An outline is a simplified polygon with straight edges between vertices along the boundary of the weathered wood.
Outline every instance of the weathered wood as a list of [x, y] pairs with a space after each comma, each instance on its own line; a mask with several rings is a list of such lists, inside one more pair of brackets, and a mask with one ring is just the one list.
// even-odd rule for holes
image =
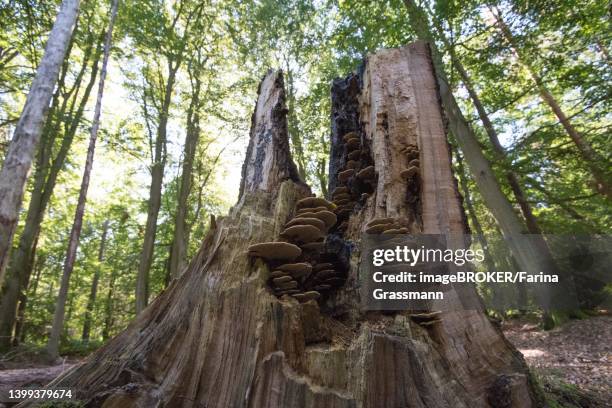
[[[277, 299], [268, 283], [269, 271], [263, 261], [246, 256], [250, 244], [277, 241], [286, 224], [295, 214], [296, 203], [311, 193], [299, 179], [288, 152], [282, 75], [271, 71], [261, 85], [253, 122], [238, 205], [208, 234], [201, 249], [184, 274], [167, 288], [126, 330], [52, 385], [78, 389], [78, 397], [92, 406], [119, 407], [141, 406], [274, 407], [470, 407], [501, 406], [528, 407], [533, 405], [526, 369], [519, 355], [480, 310], [464, 310], [460, 295], [452, 299], [454, 310], [436, 314], [435, 324], [425, 325], [404, 313], [362, 313], [358, 306], [359, 246], [366, 227], [381, 223], [413, 232], [464, 232], [465, 223], [451, 167], [445, 128], [427, 46], [423, 42], [394, 50], [386, 50], [370, 56], [363, 72], [334, 83], [332, 152], [329, 190], [351, 195], [351, 205], [333, 211], [344, 213], [326, 237], [325, 250], [335, 258], [321, 261], [312, 271], [341, 270], [349, 279], [339, 290], [324, 282], [297, 299], [286, 296]], [[367, 184], [356, 178], [349, 179], [338, 191], [337, 176], [348, 160], [343, 136], [351, 130], [359, 134], [362, 168], [374, 165], [376, 177]], [[402, 150], [410, 145], [418, 146], [422, 174], [413, 189], [400, 174], [409, 162]], [[463, 294], [477, 301], [475, 290]], [[406, 194], [418, 193], [416, 200]]]

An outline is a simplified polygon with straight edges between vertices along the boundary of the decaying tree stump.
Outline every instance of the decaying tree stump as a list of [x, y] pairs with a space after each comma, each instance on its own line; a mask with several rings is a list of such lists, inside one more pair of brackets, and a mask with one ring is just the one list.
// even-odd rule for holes
[[[330, 199], [336, 202], [337, 223], [327, 232], [325, 245], [311, 263], [324, 262], [329, 254], [335, 254], [330, 264], [343, 265], [344, 285], [337, 289], [323, 287], [320, 302], [286, 295], [278, 298], [267, 280], [271, 271], [263, 259], [246, 256], [249, 245], [280, 240], [285, 224], [295, 216], [296, 202], [312, 194], [299, 177], [289, 153], [283, 80], [280, 72], [270, 72], [260, 85], [238, 202], [228, 216], [218, 221], [184, 274], [170, 285], [128, 328], [81, 364], [55, 381], [53, 385], [73, 388], [88, 406], [121, 407], [317, 407], [535, 407], [535, 399], [524, 362], [498, 329], [491, 324], [482, 310], [462, 310], [460, 297], [455, 297], [456, 309], [435, 315], [435, 324], [429, 326], [406, 313], [360, 312], [357, 284], [361, 235], [385, 217], [402, 233], [464, 233], [466, 226], [451, 168], [445, 128], [428, 48], [424, 42], [371, 54], [361, 72], [333, 83], [332, 156], [330, 163]], [[477, 296], [472, 290], [460, 296]]]

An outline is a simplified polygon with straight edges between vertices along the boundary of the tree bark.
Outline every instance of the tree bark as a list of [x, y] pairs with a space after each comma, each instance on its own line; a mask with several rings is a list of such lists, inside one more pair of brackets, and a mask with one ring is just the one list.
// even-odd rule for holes
[[60, 287], [56, 303], [52, 327], [46, 350], [50, 359], [55, 360], [59, 355], [59, 346], [60, 334], [63, 329], [65, 306], [69, 288], [70, 277], [74, 268], [83, 220], [87, 196], [99, 127], [103, 94], [112, 39], [112, 34], [118, 6], [118, 0], [113, 0], [110, 15], [104, 46], [104, 52], [96, 101], [85, 165], [74, 220], [70, 234]]
[[[19, 240], [19, 244], [13, 253], [8, 275], [4, 285], [0, 308], [0, 348], [5, 347], [10, 341], [15, 323], [15, 311], [18, 307], [18, 301], [23, 301], [24, 305], [19, 307], [25, 310], [27, 299], [25, 293], [29, 283], [35, 256], [36, 248], [45, 212], [54, 190], [58, 176], [64, 164], [81, 120], [92, 89], [96, 81], [101, 48], [95, 51], [89, 79], [82, 97], [78, 99], [78, 91], [84, 74], [89, 64], [92, 50], [97, 46], [92, 43], [85, 52], [84, 61], [73, 86], [66, 94], [62, 95], [64, 99], [59, 109], [58, 116], [54, 124], [48, 123], [45, 127], [45, 143], [40, 146], [34, 188], [31, 196], [24, 228]], [[60, 133], [62, 137], [60, 147], [55, 157], [51, 159], [51, 149]], [[60, 132], [62, 121], [64, 125], [64, 132]], [[66, 120], [63, 116], [70, 116], [70, 121]]]
[[[346, 284], [325, 296], [320, 304], [313, 300], [303, 303], [289, 297], [276, 298], [267, 282], [270, 271], [264, 262], [245, 255], [250, 244], [277, 241], [284, 224], [292, 217], [297, 200], [311, 195], [290, 157], [282, 74], [270, 71], [260, 86], [243, 171], [239, 199], [228, 216], [213, 224], [198, 253], [185, 271], [127, 329], [77, 367], [54, 381], [51, 386], [72, 388], [86, 405], [107, 407], [172, 406], [303, 408], [328, 407], [473, 407], [500, 406], [529, 407], [534, 405], [527, 369], [520, 356], [488, 320], [482, 309], [464, 310], [457, 298], [434, 332], [415, 324], [406, 313], [361, 312], [358, 285], [361, 236], [367, 223], [378, 216], [401, 217], [414, 233], [465, 233], [465, 223], [451, 166], [442, 112], [439, 105], [436, 82], [426, 44], [418, 43], [399, 49], [382, 51], [369, 57], [362, 77], [355, 75], [334, 83], [332, 149], [330, 184], [337, 184], [338, 171], [348, 162], [343, 137], [347, 129], [359, 132], [365, 164], [373, 163], [378, 176], [369, 196], [361, 199], [361, 185], [353, 179], [348, 184], [357, 197], [349, 214], [344, 215], [348, 228], [334, 227], [327, 236], [322, 254], [312, 256], [339, 256], [347, 263]], [[419, 144], [422, 178], [418, 204], [406, 200], [407, 183], [399, 175], [406, 163], [399, 150], [408, 143]], [[465, 294], [477, 300], [475, 290]]]
[[453, 152], [459, 173], [457, 176], [462, 191], [463, 203], [467, 214], [471, 221], [476, 233], [476, 237], [484, 251], [485, 258], [485, 262], [489, 271], [497, 271], [494, 259], [489, 249], [488, 241], [485, 235], [481, 224], [478, 218], [471, 196], [467, 180], [467, 173], [463, 163], [463, 159], [456, 148], [452, 150]]
[[79, 9], [79, 0], [64, 0], [48, 39], [45, 49], [45, 53], [37, 70], [37, 74], [31, 87], [0, 173], [0, 240], [0, 285], [4, 280], [5, 270], [21, 206], [27, 178], [36, 148], [39, 142], [44, 121], [61, 66], [66, 54]]
[[510, 166], [505, 149], [501, 144], [496, 130], [485, 109], [477, 93], [470, 77], [457, 56], [453, 47], [449, 42], [444, 33], [438, 21], [434, 17], [432, 19], [439, 36], [449, 53], [453, 66], [457, 71], [472, 101], [490, 141], [496, 158], [499, 161], [507, 168], [506, 174], [506, 178], [516, 200], [520, 207], [526, 223], [527, 229], [530, 234], [542, 234], [542, 231], [520, 184], [518, 176], [514, 170]]
[[195, 156], [200, 134], [199, 116], [200, 104], [201, 81], [199, 77], [199, 72], [193, 73], [192, 88], [192, 97], [188, 111], [187, 120], [187, 129], [184, 150], [183, 164], [179, 192], [171, 252], [169, 260], [169, 275], [170, 279], [178, 277], [184, 268], [186, 260], [186, 248], [188, 243], [186, 230], [186, 226], [188, 211], [188, 199], [191, 191], [193, 167]]
[[530, 245], [527, 240], [518, 239], [525, 231], [524, 225], [513, 209], [511, 204], [501, 189], [489, 162], [483, 153], [475, 134], [464, 117], [449, 87], [447, 78], [444, 72], [441, 56], [437, 49], [432, 35], [427, 16], [414, 0], [404, 0], [414, 30], [419, 38], [429, 42], [432, 50], [432, 58], [439, 88], [440, 98], [451, 132], [456, 139], [470, 169], [484, 201], [499, 225], [503, 235], [522, 270], [527, 271], [538, 271], [549, 270], [550, 258], [542, 257], [539, 252], [541, 248], [535, 248]]
[[153, 255], [159, 210], [161, 206], [161, 201], [163, 178], [166, 161], [166, 138], [168, 118], [172, 95], [176, 78], [176, 74], [180, 65], [180, 58], [177, 62], [168, 61], [168, 77], [164, 92], [164, 97], [159, 117], [153, 162], [151, 173], [151, 181], [146, 226], [136, 283], [136, 315], [140, 314], [148, 304], [149, 292], [149, 272], [153, 259]]
[[501, 34], [510, 46], [519, 64], [524, 67], [533, 81], [536, 85], [542, 99], [550, 108], [561, 124], [572, 141], [573, 141], [586, 165], [591, 171], [596, 183], [596, 190], [610, 200], [612, 200], [612, 182], [610, 172], [611, 165], [606, 159], [595, 151], [590, 144], [576, 128], [565, 113], [556, 99], [546, 86], [543, 80], [533, 67], [521, 53], [515, 41], [512, 33], [503, 18], [500, 10], [495, 7], [488, 6], [491, 13], [495, 18], [499, 27]]
[[304, 154], [303, 142], [299, 132], [297, 113], [295, 110], [296, 95], [295, 94], [295, 86], [293, 77], [293, 73], [289, 66], [288, 61], [286, 64], [287, 88], [287, 103], [289, 112], [288, 115], [288, 130], [289, 136], [293, 150], [295, 159], [300, 177], [305, 180], [306, 176], [306, 160]]
[[105, 301], [104, 308], [104, 321], [102, 331], [102, 338], [105, 342], [109, 339], [113, 323], [113, 303], [115, 292], [115, 283], [117, 275], [116, 271], [112, 271], [110, 276], [108, 290]]
[[82, 342], [88, 342], [90, 338], [91, 327], [93, 318], [93, 313], [97, 296], [100, 274], [105, 252], [107, 236], [109, 225], [109, 219], [104, 222], [98, 254], [98, 263], [92, 281], [90, 293], [86, 307], [85, 315], [82, 334]]

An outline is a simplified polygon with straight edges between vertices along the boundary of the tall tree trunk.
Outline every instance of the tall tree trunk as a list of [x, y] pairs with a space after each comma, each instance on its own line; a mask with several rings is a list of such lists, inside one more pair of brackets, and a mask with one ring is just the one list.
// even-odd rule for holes
[[457, 176], [461, 187], [464, 206], [467, 214], [471, 221], [476, 233], [476, 237], [484, 251], [485, 261], [487, 265], [488, 271], [497, 271], [494, 259], [489, 249], [488, 241], [477, 215], [471, 196], [467, 180], [467, 173], [464, 167], [463, 160], [456, 147], [453, 150], [453, 152], [459, 173]]
[[606, 159], [595, 151], [590, 144], [578, 130], [574, 126], [556, 99], [548, 89], [543, 80], [533, 67], [522, 54], [514, 39], [513, 35], [503, 19], [501, 12], [497, 7], [488, 6], [491, 13], [495, 18], [500, 31], [504, 38], [510, 46], [519, 64], [524, 67], [535, 84], [543, 101], [548, 105], [576, 146], [587, 167], [591, 170], [596, 183], [596, 190], [610, 200], [612, 200], [612, 181], [610, 171], [611, 165]]
[[169, 73], [164, 92], [164, 98], [160, 112], [151, 175], [152, 173], [149, 197], [147, 217], [143, 246], [139, 263], [136, 284], [136, 315], [140, 314], [148, 304], [149, 292], [149, 275], [150, 269], [153, 259], [153, 255], [159, 210], [161, 205], [161, 201], [163, 178], [166, 161], [166, 138], [168, 118], [172, 95], [176, 78], [176, 74], [180, 65], [180, 60], [175, 62], [169, 61], [168, 63]]
[[522, 270], [527, 271], [539, 271], [548, 270], [550, 259], [542, 257], [538, 249], [531, 246], [527, 240], [516, 239], [525, 232], [524, 225], [513, 209], [511, 204], [501, 189], [489, 162], [483, 153], [476, 136], [464, 117], [449, 87], [444, 70], [441, 56], [436, 47], [426, 13], [418, 6], [414, 0], [403, 0], [409, 13], [412, 26], [419, 38], [429, 42], [432, 52], [432, 58], [438, 82], [441, 102], [452, 133], [456, 139], [470, 169], [484, 201], [496, 220], [510, 248]]
[[[72, 87], [67, 93], [62, 95], [64, 100], [57, 113], [57, 118], [54, 124], [48, 123], [45, 127], [45, 143], [40, 146], [38, 158], [33, 191], [31, 196], [24, 228], [19, 240], [19, 244], [13, 253], [8, 275], [2, 290], [2, 296], [0, 306], [0, 348], [4, 348], [9, 344], [15, 323], [15, 312], [18, 307], [18, 301], [27, 302], [26, 292], [29, 282], [35, 257], [36, 247], [46, 209], [54, 190], [58, 176], [64, 164], [81, 120], [92, 89], [96, 81], [101, 48], [99, 46], [94, 55], [89, 79], [82, 97], [78, 99], [78, 91], [84, 74], [89, 65], [92, 49], [97, 46], [93, 43], [85, 52], [83, 64]], [[51, 159], [51, 149], [60, 133], [63, 135], [59, 149], [55, 157]], [[65, 125], [64, 132], [60, 131], [62, 121]], [[64, 116], [70, 116], [70, 121], [65, 120]], [[25, 303], [20, 309], [26, 310]]]
[[290, 69], [288, 61], [286, 65], [287, 85], [287, 89], [288, 93], [287, 98], [287, 103], [289, 112], [288, 115], [288, 132], [297, 165], [298, 171], [302, 179], [306, 179], [306, 161], [304, 153], [303, 140], [299, 133], [297, 113], [295, 110], [296, 95], [295, 97], [295, 86], [293, 76], [293, 71]]
[[93, 313], [97, 296], [100, 274], [104, 258], [107, 236], [109, 225], [109, 220], [107, 219], [104, 223], [98, 254], [98, 265], [94, 273], [91, 286], [90, 293], [86, 307], [82, 335], [82, 342], [88, 342], [90, 338], [91, 327], [93, 318]]
[[93, 164], [96, 143], [98, 134], [101, 111], [103, 93], [112, 38], [112, 34], [118, 6], [118, 0], [113, 0], [104, 47], [104, 53], [95, 107], [85, 165], [74, 220], [70, 234], [59, 292], [56, 302], [52, 328], [46, 350], [50, 359], [56, 359], [59, 355], [59, 346], [60, 334], [64, 325], [65, 304], [69, 288], [70, 276], [73, 270], [80, 238], [91, 171]]
[[104, 305], [104, 321], [102, 331], [102, 338], [105, 343], [110, 337], [110, 333], [112, 328], [113, 322], [113, 313], [114, 311], [113, 304], [115, 292], [115, 285], [117, 276], [117, 272], [113, 270], [110, 276], [108, 289]]
[[530, 234], [542, 234], [542, 231], [528, 201], [520, 184], [518, 176], [511, 167], [505, 150], [501, 144], [496, 130], [485, 109], [477, 93], [470, 77], [457, 56], [453, 46], [449, 42], [445, 35], [443, 30], [436, 18], [432, 15], [432, 20], [437, 31], [438, 37], [441, 39], [451, 58], [452, 64], [457, 71], [472, 101], [490, 141], [496, 158], [503, 166], [507, 168], [506, 178], [516, 200], [520, 207], [526, 223], [527, 229]]
[[[358, 204], [340, 213], [348, 228], [333, 227], [321, 249], [314, 250], [307, 258], [313, 263], [329, 259], [346, 268], [345, 283], [318, 301], [299, 302], [289, 296], [277, 297], [267, 283], [270, 271], [266, 264], [245, 254], [251, 244], [278, 240], [286, 222], [292, 218], [297, 200], [310, 195], [290, 157], [283, 80], [279, 72], [269, 72], [260, 85], [238, 201], [228, 216], [213, 224], [200, 250], [185, 271], [130, 326], [82, 364], [56, 379], [51, 386], [72, 388], [80, 401], [109, 407], [174, 406], [301, 408], [328, 407], [484, 407], [488, 406], [527, 407], [535, 405], [526, 367], [520, 356], [488, 320], [482, 309], [464, 310], [462, 301], [477, 300], [475, 290], [465, 291], [466, 299], [454, 299], [435, 330], [422, 327], [406, 311], [393, 314], [361, 311], [359, 293], [361, 237], [367, 223], [378, 217], [398, 217], [409, 225], [412, 233], [465, 233], [465, 225], [453, 175], [434, 73], [426, 44], [418, 43], [403, 48], [383, 51], [369, 56], [362, 79], [356, 75], [333, 83], [333, 125], [330, 191], [337, 182], [339, 170], [347, 164], [346, 145], [342, 137], [349, 131], [358, 131], [364, 165], [372, 163], [378, 176], [366, 197], [356, 178], [343, 181]], [[416, 205], [406, 200], [407, 183], [400, 175], [407, 158], [399, 151], [410, 142], [420, 148], [421, 188]]]
[[70, 42], [73, 28], [76, 22], [79, 6], [79, 0], [64, 0], [48, 39], [44, 54], [29, 92], [21, 115], [16, 127], [15, 132], [4, 161], [0, 176], [0, 285], [4, 281], [5, 271], [20, 210], [27, 178], [34, 155], [40, 139], [44, 121], [58, 77], [60, 69]]
[[201, 81], [199, 77], [199, 72], [193, 73], [192, 90], [192, 95], [187, 117], [187, 129], [184, 150], [184, 155], [180, 187], [179, 192], [171, 252], [169, 259], [169, 279], [177, 278], [185, 266], [187, 241], [186, 226], [188, 211], [188, 200], [191, 190], [193, 174], [193, 165], [200, 134], [200, 129], [199, 120]]

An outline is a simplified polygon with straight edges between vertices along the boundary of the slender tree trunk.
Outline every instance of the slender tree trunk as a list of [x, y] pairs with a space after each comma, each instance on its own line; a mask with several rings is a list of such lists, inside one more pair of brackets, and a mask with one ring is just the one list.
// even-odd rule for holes
[[524, 67], [533, 81], [536, 85], [542, 99], [550, 108], [576, 146], [587, 167], [592, 171], [596, 184], [596, 190], [610, 200], [612, 200], [612, 182], [610, 172], [611, 165], [604, 157], [598, 154], [580, 132], [576, 129], [555, 98], [545, 85], [544, 81], [539, 75], [533, 67], [522, 54], [514, 39], [513, 35], [505, 22], [499, 9], [489, 6], [489, 9], [495, 18], [501, 33], [510, 46], [520, 65]]
[[414, 30], [419, 38], [429, 42], [432, 53], [432, 58], [437, 77], [441, 101], [452, 133], [455, 137], [461, 149], [485, 204], [492, 213], [508, 243], [510, 249], [516, 258], [523, 271], [540, 271], [547, 270], [549, 260], [543, 258], [537, 249], [528, 244], [526, 240], [516, 239], [525, 232], [524, 225], [513, 209], [511, 204], [501, 189], [489, 162], [483, 153], [473, 129], [471, 129], [463, 115], [449, 87], [443, 66], [441, 56], [436, 47], [426, 13], [418, 6], [414, 0], [404, 0]]
[[192, 97], [188, 111], [187, 120], [187, 129], [184, 150], [184, 155], [180, 187], [175, 220], [175, 224], [171, 252], [169, 259], [169, 279], [177, 278], [184, 268], [186, 259], [186, 247], [188, 243], [186, 233], [186, 224], [188, 212], [188, 200], [191, 190], [193, 174], [193, 165], [196, 151], [200, 135], [200, 129], [199, 120], [201, 81], [199, 77], [199, 72], [194, 72], [192, 84]]
[[27, 178], [34, 155], [40, 139], [45, 117], [48, 110], [54, 88], [57, 81], [60, 69], [70, 42], [73, 28], [76, 22], [79, 6], [79, 0], [64, 0], [46, 44], [45, 53], [38, 68], [37, 73], [29, 92], [20, 118], [17, 124], [13, 138], [6, 155], [0, 175], [0, 284], [4, 281], [5, 269], [7, 263], [18, 218]]
[[93, 164], [95, 149], [98, 133], [104, 87], [112, 38], [112, 33], [118, 6], [118, 0], [113, 0], [104, 47], [104, 52], [96, 102], [85, 166], [74, 219], [70, 235], [58, 297], [57, 298], [52, 328], [46, 350], [51, 360], [55, 360], [59, 355], [59, 346], [60, 334], [64, 325], [64, 310], [69, 288], [70, 276], [73, 270], [78, 248], [91, 172]]
[[[19, 240], [19, 244], [13, 253], [8, 275], [3, 288], [3, 295], [0, 301], [0, 347], [4, 348], [9, 344], [15, 323], [16, 311], [20, 298], [27, 302], [26, 292], [29, 283], [35, 256], [36, 248], [44, 215], [56, 184], [57, 178], [64, 164], [97, 77], [99, 59], [101, 54], [101, 47], [96, 51], [93, 58], [90, 76], [82, 98], [78, 100], [78, 89], [90, 60], [92, 49], [96, 46], [92, 43], [91, 47], [86, 50], [83, 64], [70, 91], [63, 95], [64, 99], [58, 112], [55, 124], [48, 123], [45, 127], [45, 143], [40, 146], [34, 187], [29, 206], [24, 228]], [[61, 122], [68, 123], [68, 128], [64, 130], [59, 149], [55, 157], [51, 161], [51, 150], [60, 132]], [[70, 116], [71, 120], [67, 121], [63, 116]]]
[[27, 292], [20, 296], [19, 303], [17, 309], [17, 315], [15, 325], [14, 335], [12, 341], [12, 345], [16, 347], [23, 342], [27, 333], [26, 326], [26, 319], [27, 299], [34, 297], [35, 299], [41, 275], [45, 262], [46, 257], [37, 257], [35, 267], [34, 265], [35, 274], [34, 279], [31, 283], [31, 287], [28, 285]]
[[535, 216], [520, 184], [518, 176], [509, 163], [506, 152], [499, 140], [497, 132], [484, 107], [477, 93], [469, 75], [461, 63], [455, 52], [454, 48], [449, 42], [436, 18], [432, 15], [432, 20], [439, 36], [450, 55], [453, 67], [456, 69], [475, 107], [490, 141], [497, 160], [503, 164], [507, 169], [506, 178], [516, 200], [520, 207], [526, 223], [527, 229], [530, 234], [543, 234]]
[[[301, 408], [455, 407], [533, 407], [536, 403], [526, 367], [519, 355], [488, 320], [481, 308], [465, 310], [462, 302], [477, 300], [475, 290], [464, 291], [465, 298], [455, 298], [433, 328], [419, 325], [408, 311], [391, 315], [378, 312], [364, 313], [359, 306], [359, 277], [365, 273], [360, 263], [364, 227], [377, 217], [393, 217], [409, 227], [412, 233], [465, 233], [465, 225], [452, 172], [443, 117], [436, 88], [436, 81], [426, 44], [418, 43], [398, 49], [385, 50], [370, 56], [362, 74], [333, 82], [333, 123], [330, 185], [345, 184], [354, 205], [336, 213], [351, 226], [344, 230], [337, 224], [326, 234], [323, 248], [300, 256], [297, 261], [328, 268], [331, 260], [344, 279], [319, 302], [313, 300], [302, 303], [288, 296], [277, 297], [268, 283], [270, 270], [263, 261], [245, 255], [251, 244], [277, 241], [287, 221], [292, 220], [297, 201], [310, 195], [290, 157], [282, 74], [270, 71], [260, 86], [243, 171], [239, 199], [229, 215], [213, 225], [200, 250], [186, 269], [128, 328], [79, 365], [55, 380], [51, 387], [70, 387], [81, 402], [109, 407], [170, 406]], [[356, 179], [338, 179], [339, 170], [348, 163], [344, 137], [348, 131], [358, 132], [363, 165], [374, 165], [375, 175], [369, 195]], [[408, 161], [402, 150], [410, 143], [419, 147], [421, 175], [421, 190], [415, 206], [406, 199], [407, 181], [400, 176]], [[401, 127], [384, 127], [385, 118]], [[270, 255], [282, 257], [280, 249]]]
[[306, 179], [306, 160], [304, 154], [303, 144], [301, 135], [299, 134], [297, 114], [295, 110], [295, 94], [293, 74], [287, 63], [286, 72], [287, 70], [287, 82], [288, 94], [287, 103], [289, 112], [288, 115], [288, 131], [297, 164], [299, 174], [304, 179]]
[[176, 78], [176, 74], [180, 64], [180, 60], [173, 63], [168, 61], [169, 73], [164, 92], [164, 98], [160, 113], [155, 144], [155, 149], [152, 168], [151, 171], [152, 175], [149, 196], [147, 218], [143, 244], [138, 271], [136, 285], [136, 315], [140, 314], [148, 304], [149, 290], [149, 273], [153, 258], [154, 245], [157, 228], [157, 222], [161, 201], [163, 178], [166, 161], [166, 135], [168, 118], [172, 95]]
[[86, 307], [82, 336], [82, 342], [88, 342], [90, 338], [91, 327], [93, 318], [93, 313], [97, 296], [98, 287], [102, 265], [104, 258], [107, 236], [109, 225], [109, 219], [104, 222], [98, 254], [98, 265], [94, 273], [91, 286], [90, 293]]
[[327, 163], [325, 158], [318, 163], [317, 173], [317, 177], [319, 182], [319, 187], [321, 191], [321, 195], [324, 197], [329, 197], [327, 185], [329, 181], [327, 177], [326, 169], [327, 167]]
[[488, 241], [478, 218], [471, 196], [467, 180], [467, 173], [464, 167], [463, 160], [455, 146], [453, 151], [459, 173], [458, 177], [462, 192], [464, 206], [475, 230], [476, 237], [484, 251], [486, 265], [489, 271], [497, 271], [493, 255], [491, 254]]
[[110, 337], [110, 333], [112, 328], [113, 322], [113, 303], [115, 292], [115, 285], [117, 273], [114, 269], [110, 276], [108, 289], [104, 305], [104, 321], [102, 331], [102, 338], [105, 343]]

